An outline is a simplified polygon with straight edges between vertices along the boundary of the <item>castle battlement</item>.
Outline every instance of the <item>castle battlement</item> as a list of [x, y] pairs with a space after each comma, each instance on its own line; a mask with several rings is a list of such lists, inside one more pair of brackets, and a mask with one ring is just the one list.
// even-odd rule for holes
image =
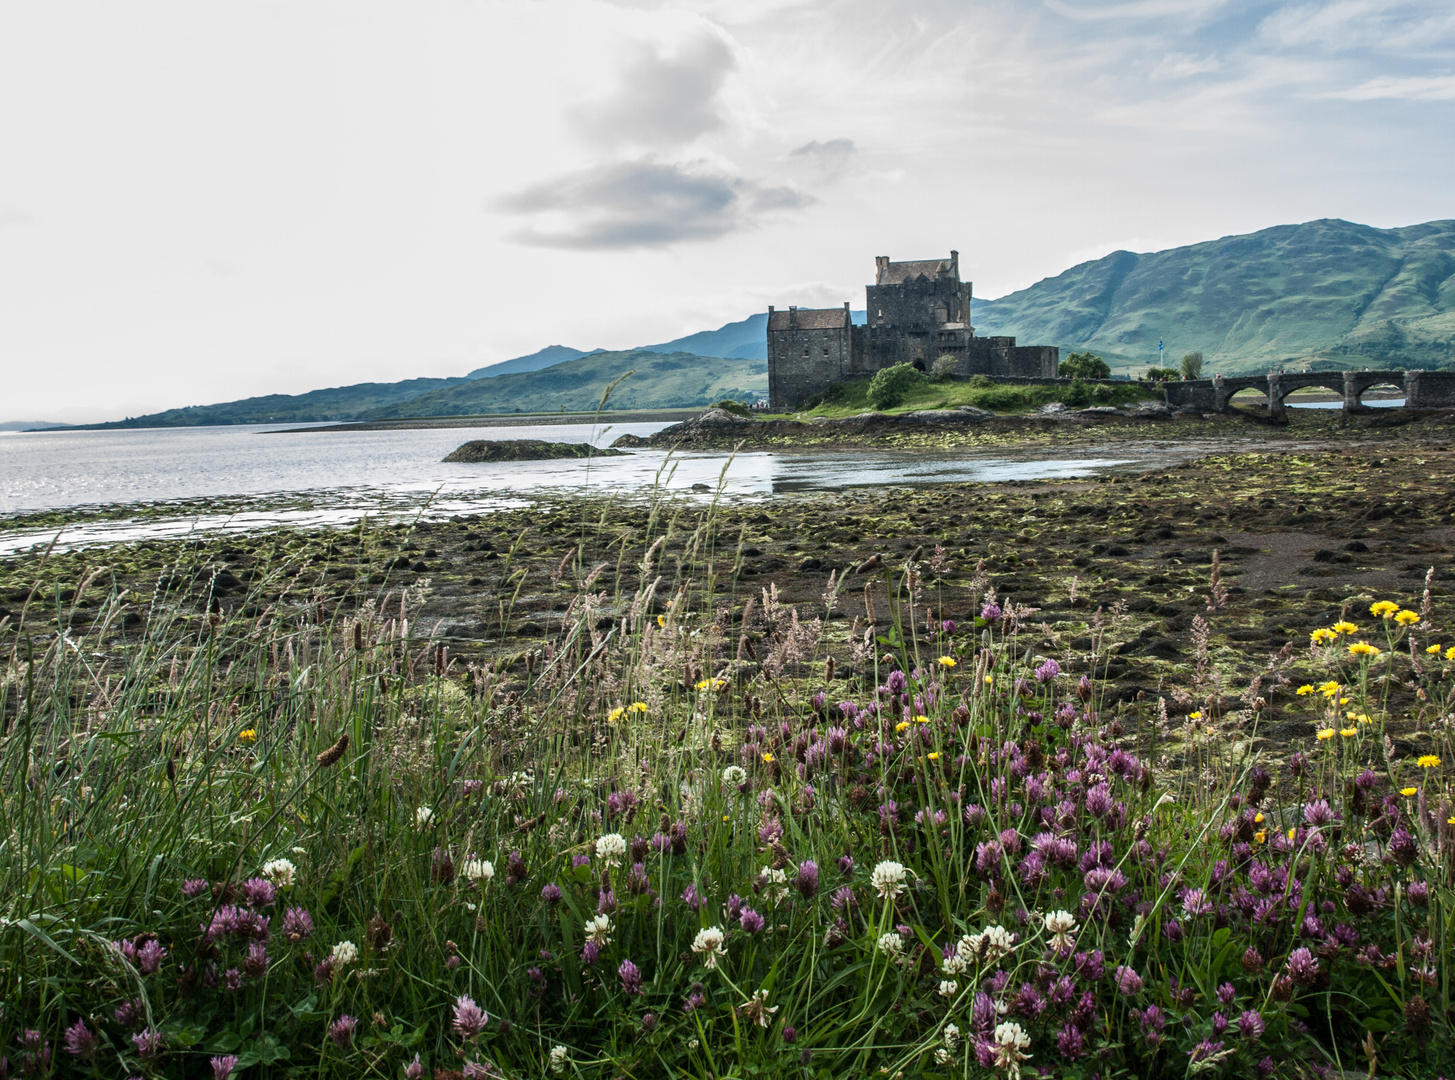
[[853, 326], [847, 301], [841, 309], [770, 308], [767, 330], [770, 408], [791, 409], [835, 382], [866, 378], [883, 368], [904, 362], [926, 372], [940, 355], [955, 356], [958, 376], [1056, 377], [1059, 357], [1056, 346], [1017, 346], [1014, 337], [977, 337], [971, 322], [972, 283], [959, 280], [958, 252], [952, 250], [949, 259], [892, 262], [887, 255], [876, 257], [875, 283], [866, 287], [867, 325]]

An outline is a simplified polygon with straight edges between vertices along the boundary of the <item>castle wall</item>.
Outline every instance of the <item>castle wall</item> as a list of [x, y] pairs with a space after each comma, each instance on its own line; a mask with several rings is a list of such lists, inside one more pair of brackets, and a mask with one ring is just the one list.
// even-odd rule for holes
[[[782, 410], [800, 406], [808, 397], [825, 389], [831, 384], [850, 377], [852, 341], [848, 313], [843, 311], [842, 323], [837, 326], [796, 326], [798, 311], [771, 315], [768, 334], [769, 402], [772, 409]], [[786, 325], [785, 329], [774, 329], [774, 322]], [[805, 316], [820, 314], [804, 312]], [[805, 317], [806, 322], [816, 321]]]

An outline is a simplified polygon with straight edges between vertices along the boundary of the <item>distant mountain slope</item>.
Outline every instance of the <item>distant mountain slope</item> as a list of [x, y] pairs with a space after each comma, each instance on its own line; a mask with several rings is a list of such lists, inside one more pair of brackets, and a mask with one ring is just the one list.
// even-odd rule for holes
[[[681, 351], [691, 352], [699, 355], [764, 360], [768, 359], [766, 337], [767, 313], [763, 312], [739, 321], [726, 324], [717, 330], [699, 332], [658, 345], [638, 346], [643, 350], [663, 353]], [[852, 322], [863, 325], [868, 313], [861, 311], [851, 311]]]
[[318, 390], [296, 395], [267, 395], [207, 406], [190, 406], [103, 424], [81, 425], [86, 428], [115, 428], [189, 426], [346, 420], [357, 418], [368, 410], [416, 397], [427, 392], [469, 381], [461, 377], [446, 378], [420, 378], [391, 383], [364, 383]]
[[1148, 254], [1119, 251], [993, 301], [976, 301], [971, 316], [980, 335], [1013, 334], [1026, 344], [1055, 344], [1066, 350], [1092, 349], [1116, 365], [1144, 366], [1157, 361], [1157, 341], [1163, 338], [1168, 362], [1197, 349], [1204, 353], [1206, 371], [1239, 372], [1316, 362], [1329, 366], [1455, 366], [1455, 220], [1384, 230], [1328, 218]]
[[520, 411], [594, 410], [611, 381], [629, 370], [636, 372], [614, 391], [607, 406], [613, 410], [703, 406], [727, 397], [743, 398], [754, 390], [767, 392], [766, 360], [704, 357], [683, 352], [666, 354], [645, 350], [594, 353], [540, 370], [466, 381], [408, 400], [377, 408], [365, 415], [371, 419], [423, 416], [466, 415]]
[[[589, 351], [558, 345], [551, 345], [531, 354], [499, 362], [476, 369], [467, 373], [466, 379], [490, 378], [513, 373], [535, 371], [587, 355]], [[603, 350], [597, 349], [590, 351], [598, 352]]]
[[702, 356], [754, 359], [766, 361], [766, 331], [767, 313], [763, 312], [723, 326], [716, 330], [698, 332], [662, 344], [639, 346], [639, 350], [660, 353], [687, 352]]

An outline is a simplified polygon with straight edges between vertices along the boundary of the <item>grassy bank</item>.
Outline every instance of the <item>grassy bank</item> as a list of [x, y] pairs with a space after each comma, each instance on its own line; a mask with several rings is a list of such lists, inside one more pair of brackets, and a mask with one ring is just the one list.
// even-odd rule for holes
[[[0, 820], [0, 1030], [12, 1072], [163, 1076], [264, 1076], [904, 1076], [1312, 1075], [1316, 1066], [1425, 1077], [1450, 1068], [1451, 797], [1451, 687], [1447, 599], [1418, 577], [1366, 594], [1342, 552], [1316, 562], [1306, 596], [1252, 588], [1252, 554], [1200, 559], [1201, 531], [1358, 521], [1378, 562], [1383, 503], [1352, 502], [1431, 477], [1431, 497], [1401, 516], [1402, 534], [1442, 525], [1442, 450], [1369, 461], [1342, 454], [1301, 461], [1303, 501], [1265, 507], [1294, 462], [1245, 454], [1141, 480], [913, 493], [740, 510], [663, 502], [637, 509], [594, 504], [482, 523], [131, 549], [128, 571], [96, 552], [7, 565]], [[1126, 645], [1137, 617], [1184, 619], [1171, 667], [1143, 692], [1125, 692]], [[456, 589], [482, 597], [476, 651], [427, 636], [425, 615]], [[1301, 630], [1286, 648], [1246, 638], [1248, 614], [1288, 608]], [[1154, 560], [1142, 589], [1180, 604], [1166, 617], [1128, 593], [1130, 561]], [[818, 542], [865, 555], [860, 573], [829, 575]], [[1292, 746], [1267, 741], [1274, 723], [1303, 728]], [[453, 582], [455, 552], [478, 580]]]
[[[1114, 385], [1079, 383], [1063, 385], [1015, 386], [995, 383], [982, 376], [968, 379], [938, 382], [925, 378], [913, 385], [898, 404], [883, 411], [895, 413], [924, 409], [946, 409], [964, 405], [1010, 414], [1026, 412], [1052, 402], [1060, 402], [1072, 407], [1103, 405], [1124, 406], [1141, 400], [1160, 400], [1163, 394], [1151, 384], [1129, 383]], [[873, 408], [869, 398], [869, 380], [858, 380], [836, 384], [821, 394], [809, 399], [806, 415], [831, 417], [848, 416]]]

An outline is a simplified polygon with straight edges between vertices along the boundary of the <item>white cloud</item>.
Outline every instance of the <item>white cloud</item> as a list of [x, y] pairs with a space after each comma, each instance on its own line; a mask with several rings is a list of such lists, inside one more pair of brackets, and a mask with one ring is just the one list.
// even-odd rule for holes
[[583, 249], [644, 248], [659, 247], [683, 241], [710, 240], [752, 223], [761, 213], [802, 208], [812, 198], [790, 187], [765, 184], [720, 172], [692, 170], [679, 165], [642, 159], [604, 164], [532, 185], [499, 201], [500, 209], [533, 217], [532, 224], [514, 234], [514, 238], [529, 245]]
[[633, 46], [616, 87], [571, 110], [577, 129], [591, 142], [612, 146], [680, 147], [725, 124], [719, 95], [736, 62], [729, 43], [720, 33], [700, 32], [671, 50], [652, 42], [638, 42]]
[[1384, 99], [1419, 101], [1438, 101], [1455, 100], [1455, 74], [1441, 76], [1381, 77], [1368, 80], [1347, 90], [1333, 92], [1326, 96], [1354, 101], [1366, 101]]

